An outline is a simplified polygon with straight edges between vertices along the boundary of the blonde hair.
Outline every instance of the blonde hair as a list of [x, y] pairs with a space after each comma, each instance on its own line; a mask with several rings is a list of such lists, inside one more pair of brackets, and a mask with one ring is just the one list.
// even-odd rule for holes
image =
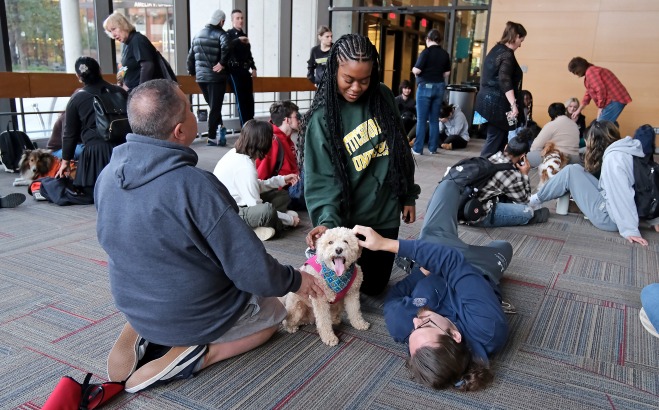
[[109, 16], [104, 20], [103, 25], [107, 35], [112, 38], [109, 27], [115, 27], [125, 31], [129, 33], [135, 30], [134, 26], [121, 12], [115, 11]]
[[571, 103], [575, 103], [577, 104], [577, 108], [579, 108], [580, 104], [579, 100], [575, 97], [572, 97], [565, 101], [565, 106], [568, 107]]

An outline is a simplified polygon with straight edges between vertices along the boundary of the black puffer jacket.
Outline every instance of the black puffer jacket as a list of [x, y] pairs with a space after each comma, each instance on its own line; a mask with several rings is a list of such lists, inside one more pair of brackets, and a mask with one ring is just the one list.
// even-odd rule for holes
[[[224, 81], [228, 72], [229, 44], [229, 39], [227, 34], [221, 27], [209, 25], [207, 25], [194, 37], [187, 61], [188, 71], [190, 75], [196, 75], [196, 82], [217, 82]], [[212, 67], [219, 62], [226, 68], [219, 73], [214, 72]]]

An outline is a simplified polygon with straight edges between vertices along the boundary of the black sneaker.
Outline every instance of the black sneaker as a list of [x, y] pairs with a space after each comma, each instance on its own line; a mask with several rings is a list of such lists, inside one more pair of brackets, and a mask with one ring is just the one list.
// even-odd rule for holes
[[19, 193], [12, 193], [0, 198], [0, 208], [13, 208], [18, 206], [23, 203], [26, 199], [26, 195]]
[[534, 216], [529, 220], [528, 224], [544, 223], [548, 221], [550, 214], [549, 209], [545, 207], [544, 207], [534, 211]]
[[125, 390], [130, 393], [135, 393], [147, 388], [169, 383], [176, 380], [187, 379], [193, 377], [195, 373], [199, 371], [205, 355], [208, 350], [207, 344], [188, 347], [171, 347], [165, 355], [158, 359], [146, 363], [131, 375], [126, 381]]

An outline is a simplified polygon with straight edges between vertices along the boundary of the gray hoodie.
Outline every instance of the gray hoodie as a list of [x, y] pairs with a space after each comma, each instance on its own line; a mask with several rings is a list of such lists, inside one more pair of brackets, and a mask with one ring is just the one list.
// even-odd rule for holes
[[95, 187], [96, 206], [98, 211], [97, 232], [99, 242], [109, 257], [109, 277], [111, 290], [116, 306], [140, 335], [151, 342], [169, 346], [189, 346], [213, 342], [229, 330], [241, 315], [252, 294], [263, 296], [281, 296], [300, 289], [301, 274], [289, 266], [283, 266], [267, 253], [262, 243], [238, 215], [238, 207], [226, 188], [210, 173], [196, 167], [197, 156], [193, 149], [174, 143], [129, 133], [126, 143], [115, 148], [110, 162], [101, 173]]
[[463, 139], [468, 142], [470, 138], [468, 130], [469, 129], [469, 125], [465, 115], [461, 110], [459, 106], [456, 106], [452, 115], [446, 122], [447, 123], [439, 122], [439, 128], [440, 132], [445, 131], [448, 136], [453, 135], [459, 135]]
[[634, 200], [634, 187], [633, 156], [643, 157], [644, 155], [640, 142], [628, 136], [610, 145], [604, 152], [599, 187], [606, 202], [606, 209], [611, 219], [616, 225], [621, 236], [626, 238], [632, 236], [640, 237], [638, 212]]

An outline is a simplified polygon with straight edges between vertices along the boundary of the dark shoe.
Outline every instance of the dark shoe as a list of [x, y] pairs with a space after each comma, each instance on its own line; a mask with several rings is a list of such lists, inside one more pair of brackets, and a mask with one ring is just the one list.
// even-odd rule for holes
[[409, 258], [396, 256], [395, 261], [396, 266], [403, 270], [405, 273], [409, 274], [411, 271], [414, 261]]
[[196, 369], [208, 350], [207, 345], [200, 345], [188, 347], [172, 347], [165, 355], [158, 359], [149, 362], [143, 365], [126, 380], [125, 390], [130, 393], [134, 393], [140, 391], [149, 387], [153, 387], [171, 382], [177, 380], [187, 379], [193, 377]]
[[544, 223], [547, 222], [549, 217], [550, 213], [548, 208], [544, 207], [534, 211], [534, 216], [529, 220], [528, 224]]
[[13, 208], [18, 206], [23, 203], [26, 199], [26, 195], [19, 193], [12, 193], [0, 198], [0, 208]]
[[226, 146], [226, 135], [227, 131], [225, 127], [222, 126], [220, 129], [220, 136], [218, 145], [223, 147]]

